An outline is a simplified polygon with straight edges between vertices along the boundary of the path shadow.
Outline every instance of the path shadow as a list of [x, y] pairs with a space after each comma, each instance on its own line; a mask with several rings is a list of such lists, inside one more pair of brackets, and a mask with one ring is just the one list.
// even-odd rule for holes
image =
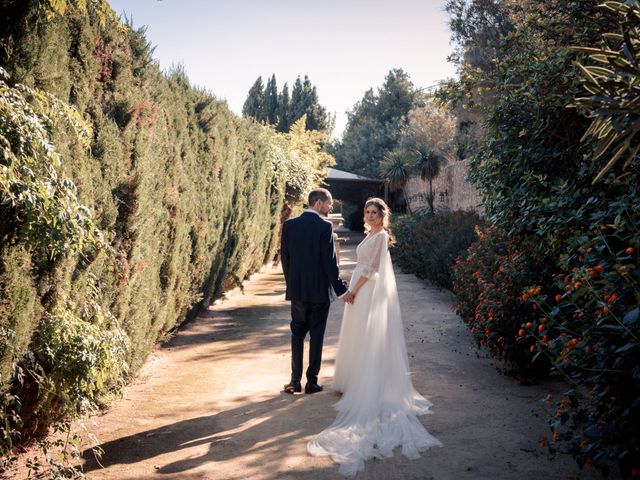
[[[101, 445], [104, 452], [99, 464], [90, 448], [81, 453], [85, 463], [83, 468], [86, 473], [120, 464], [135, 464], [172, 452], [176, 452], [199, 445], [209, 445], [206, 453], [196, 457], [183, 454], [180, 460], [156, 467], [157, 474], [176, 474], [198, 468], [205, 463], [226, 461], [244, 457], [243, 467], [268, 469], [270, 465], [278, 465], [282, 459], [282, 451], [294, 444], [300, 444], [303, 438], [316, 433], [312, 422], [300, 422], [299, 418], [304, 418], [303, 410], [314, 409], [320, 404], [331, 404], [337, 399], [330, 391], [314, 396], [292, 396], [284, 393], [264, 401], [255, 402], [245, 399], [241, 406], [230, 410], [181, 421], [110, 441]], [[327, 423], [334, 413], [331, 408], [327, 408]], [[238, 478], [246, 478], [246, 472], [238, 472]]]
[[[257, 342], [256, 347], [266, 346], [262, 342], [266, 342], [270, 345], [282, 336], [277, 331], [268, 333], [252, 331], [257, 324], [264, 324], [276, 316], [282, 316], [284, 320], [289, 314], [289, 305], [265, 305], [257, 306], [209, 310], [202, 313], [199, 318], [198, 322], [193, 322], [182, 329], [172, 338], [162, 345], [161, 349], [172, 349], [219, 341], [245, 340], [251, 337]], [[277, 338], [272, 338], [275, 334]]]

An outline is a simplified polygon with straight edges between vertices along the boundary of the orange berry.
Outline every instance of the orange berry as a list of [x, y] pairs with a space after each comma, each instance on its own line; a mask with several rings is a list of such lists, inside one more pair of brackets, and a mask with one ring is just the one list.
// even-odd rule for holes
[[555, 297], [556, 302], [560, 303], [562, 300], [562, 296], [561, 294], [557, 294]]
[[541, 324], [541, 325], [538, 326], [539, 333], [540, 332], [541, 332], [545, 330], [545, 326]]
[[582, 285], [578, 282], [577, 281], [574, 285], [574, 287], [576, 290], [580, 288], [581, 286]]
[[527, 322], [525, 325], [525, 327], [529, 329], [530, 328], [533, 326], [532, 322]]
[[591, 253], [593, 250], [592, 246], [591, 248], [590, 246], [586, 251], [588, 252], [586, 253]]
[[628, 255], [632, 255], [634, 252], [634, 248], [630, 247], [626, 249], [625, 252]]
[[605, 268], [601, 265], [598, 265], [594, 267], [594, 271], [595, 270], [598, 272], [602, 272], [604, 269]]
[[535, 351], [535, 347], [532, 345], [530, 348], [530, 352], [533, 353]]
[[606, 306], [605, 305], [602, 309], [602, 310], [604, 313], [608, 313], [609, 312], [609, 308]]
[[518, 334], [520, 337], [524, 336], [525, 332], [525, 330], [524, 329], [520, 329], [518, 333]]

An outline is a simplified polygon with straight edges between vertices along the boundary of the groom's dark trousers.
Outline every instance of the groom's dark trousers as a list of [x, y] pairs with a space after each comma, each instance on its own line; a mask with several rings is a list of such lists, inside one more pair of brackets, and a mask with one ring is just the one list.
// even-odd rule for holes
[[286, 283], [286, 299], [291, 301], [291, 331], [292, 365], [291, 382], [300, 383], [302, 375], [304, 340], [307, 334], [310, 334], [309, 364], [306, 373], [307, 382], [317, 384], [322, 357], [323, 340], [332, 293], [332, 289], [338, 297], [346, 292], [347, 288], [340, 277], [335, 253], [331, 223], [323, 219], [314, 212], [306, 211], [301, 215], [284, 223], [282, 230], [281, 253], [282, 265]]
[[291, 347], [292, 351], [291, 374], [291, 382], [300, 383], [302, 373], [304, 342], [305, 337], [308, 331], [310, 335], [309, 364], [306, 374], [307, 382], [317, 384], [318, 374], [321, 366], [323, 341], [330, 303], [320, 303], [300, 301], [291, 301]]

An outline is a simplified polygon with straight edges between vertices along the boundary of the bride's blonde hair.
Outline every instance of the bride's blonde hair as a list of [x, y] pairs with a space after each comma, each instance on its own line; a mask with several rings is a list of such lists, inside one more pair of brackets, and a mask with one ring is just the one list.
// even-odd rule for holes
[[[382, 199], [375, 197], [369, 197], [365, 203], [364, 210], [370, 206], [375, 206], [382, 215], [382, 225], [384, 229], [388, 233], [389, 239], [389, 247], [395, 245], [396, 241], [391, 229], [390, 224], [391, 211], [387, 204]], [[370, 230], [370, 226], [365, 223], [365, 233], [368, 233]]]

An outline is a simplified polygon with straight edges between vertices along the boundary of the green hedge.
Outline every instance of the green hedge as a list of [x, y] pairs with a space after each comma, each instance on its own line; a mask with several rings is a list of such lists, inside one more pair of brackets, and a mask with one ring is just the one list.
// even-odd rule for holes
[[[93, 129], [88, 151], [65, 128], [53, 125], [49, 133], [62, 161], [57, 173], [63, 178], [71, 178], [77, 187], [78, 201], [92, 211], [93, 222], [103, 232], [108, 248], [92, 246], [57, 256], [25, 226], [22, 206], [1, 206], [0, 253], [0, 384], [5, 419], [13, 421], [3, 427], [2, 447], [11, 443], [42, 431], [50, 421], [89, 402], [96, 402], [140, 367], [156, 343], [209, 302], [256, 270], [272, 255], [277, 241], [277, 224], [285, 193], [283, 176], [274, 166], [274, 133], [233, 114], [224, 101], [191, 86], [180, 68], [164, 75], [151, 55], [152, 49], [141, 31], [134, 31], [91, 8], [84, 12], [71, 8], [63, 15], [44, 15], [36, 2], [8, 2], [0, 42], [0, 64], [10, 75], [10, 85], [22, 84], [50, 94], [75, 107]], [[77, 363], [77, 358], [87, 354], [92, 361]]]
[[484, 225], [484, 220], [475, 213], [458, 211], [432, 215], [418, 216], [404, 215], [396, 217], [393, 222], [393, 227], [397, 240], [397, 248], [393, 249], [394, 258], [400, 267], [408, 273], [415, 273], [418, 277], [429, 280], [439, 287], [451, 289], [452, 268], [458, 256], [463, 254], [467, 248], [477, 237], [475, 230], [478, 225]]

